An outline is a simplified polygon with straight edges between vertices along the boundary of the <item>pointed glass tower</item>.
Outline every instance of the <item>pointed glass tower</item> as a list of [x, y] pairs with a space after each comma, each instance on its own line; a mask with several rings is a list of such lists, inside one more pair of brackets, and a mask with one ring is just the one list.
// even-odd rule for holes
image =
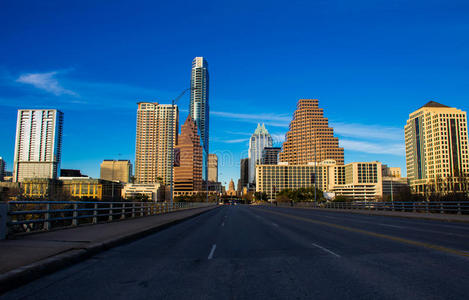
[[254, 185], [255, 181], [255, 165], [260, 163], [261, 161], [263, 149], [266, 147], [272, 147], [273, 141], [271, 136], [266, 129], [264, 124], [258, 125], [253, 135], [251, 136], [249, 146], [249, 183]]

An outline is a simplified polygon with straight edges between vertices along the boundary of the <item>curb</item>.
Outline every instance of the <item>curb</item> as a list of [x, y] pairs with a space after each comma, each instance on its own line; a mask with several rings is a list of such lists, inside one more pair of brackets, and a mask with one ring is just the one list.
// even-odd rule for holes
[[162, 230], [200, 215], [213, 210], [219, 206], [213, 208], [176, 220], [140, 231], [135, 233], [131, 233], [120, 237], [93, 244], [83, 248], [67, 250], [66, 252], [57, 254], [50, 257], [25, 266], [20, 267], [0, 275], [0, 295], [26, 284], [43, 276], [48, 275], [62, 269], [87, 259], [101, 252], [108, 250], [112, 248], [132, 242]]

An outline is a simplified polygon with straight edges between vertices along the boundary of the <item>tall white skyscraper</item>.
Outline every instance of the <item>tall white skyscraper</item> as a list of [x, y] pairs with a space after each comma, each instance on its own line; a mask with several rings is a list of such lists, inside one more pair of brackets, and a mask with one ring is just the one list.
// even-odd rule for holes
[[264, 124], [258, 125], [253, 135], [251, 136], [249, 144], [249, 183], [254, 185], [255, 181], [255, 168], [256, 164], [260, 164], [262, 158], [262, 154], [265, 147], [272, 147], [273, 141], [271, 136], [266, 129]]
[[30, 110], [18, 110], [15, 150], [14, 158], [13, 181], [20, 182], [27, 178], [56, 178], [60, 169], [61, 150], [62, 142], [63, 113], [55, 109], [32, 109]]
[[203, 170], [202, 178], [207, 181], [208, 171], [209, 135], [209, 77], [207, 61], [202, 57], [195, 57], [192, 63], [191, 82], [190, 112], [192, 118], [196, 124], [200, 134], [202, 147], [203, 147]]
[[136, 183], [158, 183], [169, 185], [172, 177], [171, 152], [177, 143], [178, 133], [178, 117], [179, 113], [177, 105], [164, 104], [145, 102], [139, 102], [137, 112], [136, 150], [135, 167], [135, 175]]

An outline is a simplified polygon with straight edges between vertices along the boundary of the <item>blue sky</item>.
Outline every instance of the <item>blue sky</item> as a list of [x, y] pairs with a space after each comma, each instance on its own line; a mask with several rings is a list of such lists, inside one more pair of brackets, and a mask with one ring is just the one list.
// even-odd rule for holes
[[[468, 111], [469, 95], [469, 2], [465, 1], [277, 1], [16, 1], [2, 0], [0, 6], [0, 154], [7, 162], [7, 169], [12, 170], [16, 119], [16, 110], [20, 108], [59, 108], [65, 113], [62, 168], [76, 168], [91, 176], [98, 177], [100, 161], [111, 158], [135, 160], [135, 144], [136, 102], [140, 100], [168, 103], [189, 85], [191, 62], [194, 56], [205, 56], [209, 63], [210, 79], [210, 149], [220, 156], [219, 173], [223, 183], [239, 178], [239, 159], [247, 155], [248, 139], [258, 122], [264, 122], [280, 146], [299, 98], [318, 98], [345, 151], [346, 162], [376, 160], [405, 169], [403, 128], [409, 113], [431, 100]], [[181, 119], [186, 119], [189, 99], [185, 97], [180, 100]]]

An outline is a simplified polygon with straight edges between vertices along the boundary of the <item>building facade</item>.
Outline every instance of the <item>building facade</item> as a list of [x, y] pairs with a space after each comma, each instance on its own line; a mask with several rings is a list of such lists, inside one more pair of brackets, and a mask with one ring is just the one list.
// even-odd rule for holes
[[256, 191], [261, 192], [265, 192], [270, 200], [274, 200], [277, 193], [285, 189], [294, 189], [311, 187], [315, 185], [323, 191], [333, 193], [337, 196], [343, 196], [355, 201], [359, 200], [364, 201], [375, 201], [381, 199], [382, 195], [382, 186], [381, 163], [377, 162], [356, 162], [345, 165], [339, 165], [333, 160], [327, 160], [320, 163], [311, 162], [307, 164], [299, 165], [291, 165], [287, 163], [280, 163], [277, 165], [256, 165]]
[[132, 165], [130, 160], [104, 160], [100, 166], [100, 178], [105, 180], [114, 181], [118, 181], [124, 183], [130, 183], [132, 176]]
[[208, 157], [208, 181], [214, 182], [218, 182], [218, 158], [216, 154], [209, 154]]
[[155, 202], [164, 201], [164, 190], [161, 188], [159, 183], [137, 184], [127, 183], [129, 184], [125, 184], [122, 190], [122, 197], [125, 199], [131, 199], [142, 195], [146, 197], [150, 201]]
[[145, 102], [138, 103], [137, 118], [136, 147], [135, 170], [135, 177], [136, 183], [154, 183], [159, 182], [165, 185], [171, 183], [172, 173], [171, 158], [172, 150], [177, 143], [178, 121], [178, 107], [170, 105]]
[[209, 79], [208, 64], [204, 57], [195, 57], [192, 62], [191, 81], [190, 110], [190, 115], [196, 124], [200, 134], [203, 150], [203, 180], [208, 180], [208, 165], [209, 143]]
[[263, 151], [265, 147], [272, 147], [273, 141], [271, 136], [266, 129], [264, 124], [258, 125], [254, 133], [251, 137], [249, 143], [249, 184], [255, 184], [255, 179], [256, 171], [255, 166], [261, 162], [262, 156]]
[[203, 165], [202, 158], [202, 147], [200, 143], [200, 137], [196, 125], [190, 115], [189, 115], [182, 126], [181, 133], [178, 139], [177, 149], [176, 153], [179, 153], [179, 159], [178, 164], [174, 168], [174, 192], [187, 192], [202, 191], [202, 169]]
[[281, 147], [265, 147], [262, 152], [261, 164], [277, 164], [278, 162], [278, 158], [279, 154], [281, 151]]
[[382, 167], [382, 176], [385, 177], [392, 177], [401, 178], [401, 168], [397, 167], [388, 167], [387, 165], [383, 164]]
[[240, 160], [240, 184], [241, 188], [247, 187], [249, 182], [249, 158], [245, 158]]
[[60, 177], [89, 177], [87, 176], [82, 174], [80, 170], [76, 169], [61, 169], [60, 172]]
[[81, 199], [85, 198], [90, 199], [94, 199], [100, 201], [118, 201], [121, 196], [122, 185], [118, 183], [99, 179], [94, 179], [87, 177], [81, 177], [77, 178], [69, 177], [57, 179], [38, 178], [25, 179], [21, 182], [21, 186], [24, 196], [30, 198], [39, 198], [51, 200], [52, 199], [60, 201], [68, 200], [66, 198]]
[[119, 201], [121, 197], [122, 184], [112, 181], [82, 177], [75, 178], [71, 177], [64, 178], [60, 177], [62, 191], [68, 194], [73, 198], [84, 199], [82, 198], [95, 199], [101, 201]]
[[431, 101], [409, 115], [405, 129], [406, 159], [407, 173], [410, 186], [413, 192], [421, 194], [468, 191], [468, 179], [469, 169], [468, 146], [467, 119], [466, 112]]
[[4, 178], [6, 174], [5, 173], [6, 164], [5, 159], [4, 161], [2, 157], [0, 157], [0, 182], [5, 180], [4, 179]]
[[333, 128], [329, 127], [328, 119], [324, 117], [322, 108], [319, 108], [317, 99], [299, 99], [297, 107], [287, 133], [282, 152], [279, 155], [279, 161], [283, 162], [287, 162], [292, 165], [299, 164], [297, 165], [306, 164], [309, 162], [319, 162], [330, 159], [334, 160], [339, 164], [344, 164], [344, 149], [339, 146], [338, 138], [334, 137]]
[[30, 110], [20, 109], [18, 111], [16, 133], [15, 152], [14, 156], [13, 179], [14, 182], [20, 182], [27, 178], [46, 178], [53, 179], [57, 178], [60, 165], [62, 142], [63, 114], [61, 111], [53, 109], [34, 109]]

